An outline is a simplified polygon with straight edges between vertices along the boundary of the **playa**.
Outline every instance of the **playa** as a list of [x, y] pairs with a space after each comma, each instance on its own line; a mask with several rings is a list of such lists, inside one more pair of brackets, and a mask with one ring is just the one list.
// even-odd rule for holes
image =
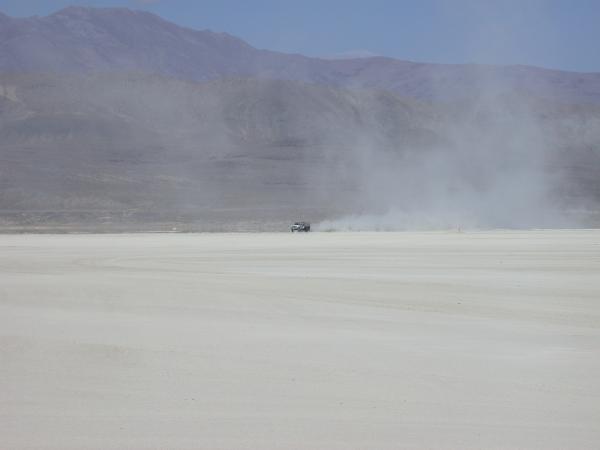
[[440, 449], [512, 448], [543, 449], [596, 449], [600, 442], [600, 231], [593, 230], [364, 233], [328, 233], [44, 235], [0, 235], [0, 448], [21, 449]]

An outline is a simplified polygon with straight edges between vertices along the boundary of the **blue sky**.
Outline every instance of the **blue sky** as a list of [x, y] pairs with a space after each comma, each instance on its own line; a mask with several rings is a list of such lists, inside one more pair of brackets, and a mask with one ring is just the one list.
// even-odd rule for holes
[[523, 64], [577, 71], [600, 72], [600, 0], [415, 0], [411, 1], [375, 0], [366, 1], [350, 0], [58, 0], [0, 0], [0, 11], [12, 16], [46, 15], [69, 5], [102, 6], [121, 6], [152, 11], [173, 22], [193, 28], [227, 32], [242, 38], [255, 47], [314, 56], [330, 56], [348, 53], [365, 52], [416, 61], [447, 63], [462, 63]]

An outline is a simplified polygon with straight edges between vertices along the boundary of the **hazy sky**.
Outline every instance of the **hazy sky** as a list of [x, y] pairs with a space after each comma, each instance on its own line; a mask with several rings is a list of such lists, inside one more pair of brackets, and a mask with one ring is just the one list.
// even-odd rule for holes
[[600, 0], [362, 0], [83, 0], [0, 0], [0, 10], [11, 16], [46, 15], [71, 4], [93, 6], [121, 6], [152, 11], [169, 20], [188, 27], [228, 32], [244, 39], [255, 47], [316, 56], [331, 56], [348, 53], [370, 53], [417, 61], [448, 63], [470, 62], [508, 64], [524, 64], [569, 70], [600, 72]]

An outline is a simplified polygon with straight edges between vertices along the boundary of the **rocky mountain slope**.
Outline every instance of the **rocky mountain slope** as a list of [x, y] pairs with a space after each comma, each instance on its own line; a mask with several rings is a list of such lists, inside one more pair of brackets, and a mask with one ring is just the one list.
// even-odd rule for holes
[[[358, 142], [366, 136], [376, 136], [381, 150], [398, 151], [413, 144], [432, 145], [440, 139], [431, 129], [435, 113], [423, 105], [387, 94], [370, 91], [354, 92], [293, 82], [244, 79], [219, 80], [201, 83], [183, 82], [154, 76], [110, 75], [60, 77], [35, 75], [3, 76], [0, 83], [4, 94], [0, 99], [1, 208], [5, 211], [77, 211], [104, 216], [120, 211], [153, 215], [235, 209], [246, 219], [260, 221], [265, 211], [274, 208], [343, 209], [343, 203], [352, 202], [354, 152]], [[244, 209], [253, 210], [246, 217]]]
[[385, 211], [391, 207], [409, 211], [443, 198], [449, 208], [468, 208], [468, 214], [480, 214], [481, 202], [496, 201], [499, 195], [507, 197], [497, 209], [499, 215], [542, 202], [542, 197], [529, 198], [531, 185], [521, 192], [506, 190], [515, 183], [544, 175], [534, 194], [553, 198], [552, 208], [575, 204], [588, 207], [600, 200], [599, 106], [558, 104], [531, 100], [525, 109], [521, 99], [505, 98], [486, 105], [433, 105], [405, 99], [387, 91], [347, 90], [289, 81], [233, 79], [195, 83], [154, 76], [113, 74], [88, 76], [4, 75], [0, 79], [0, 207], [5, 223], [72, 222], [156, 221], [230, 223], [282, 223], [300, 216], [321, 219], [358, 212]]

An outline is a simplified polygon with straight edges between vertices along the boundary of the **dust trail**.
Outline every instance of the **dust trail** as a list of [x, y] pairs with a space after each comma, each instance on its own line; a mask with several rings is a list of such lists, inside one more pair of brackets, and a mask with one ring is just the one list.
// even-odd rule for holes
[[[562, 145], [544, 120], [545, 113], [542, 98], [552, 98], [553, 92], [525, 92], [518, 89], [507, 71], [495, 70], [489, 66], [472, 65], [468, 77], [473, 80], [471, 93], [464, 100], [435, 105], [442, 112], [437, 119], [436, 131], [443, 139], [435, 146], [389, 152], [381, 151], [374, 136], [362, 136], [353, 152], [358, 175], [358, 211], [333, 220], [322, 221], [317, 227], [332, 230], [369, 230], [480, 228], [532, 228], [577, 226], [576, 222], [565, 217], [560, 211], [564, 209], [564, 198], [559, 195], [564, 190], [563, 181], [551, 168], [556, 149]], [[440, 99], [447, 90], [442, 78], [431, 81], [434, 92], [439, 81]], [[480, 38], [485, 39], [489, 30], [482, 29]], [[502, 24], [490, 23], [497, 32]], [[503, 46], [505, 55], [510, 50]]]

